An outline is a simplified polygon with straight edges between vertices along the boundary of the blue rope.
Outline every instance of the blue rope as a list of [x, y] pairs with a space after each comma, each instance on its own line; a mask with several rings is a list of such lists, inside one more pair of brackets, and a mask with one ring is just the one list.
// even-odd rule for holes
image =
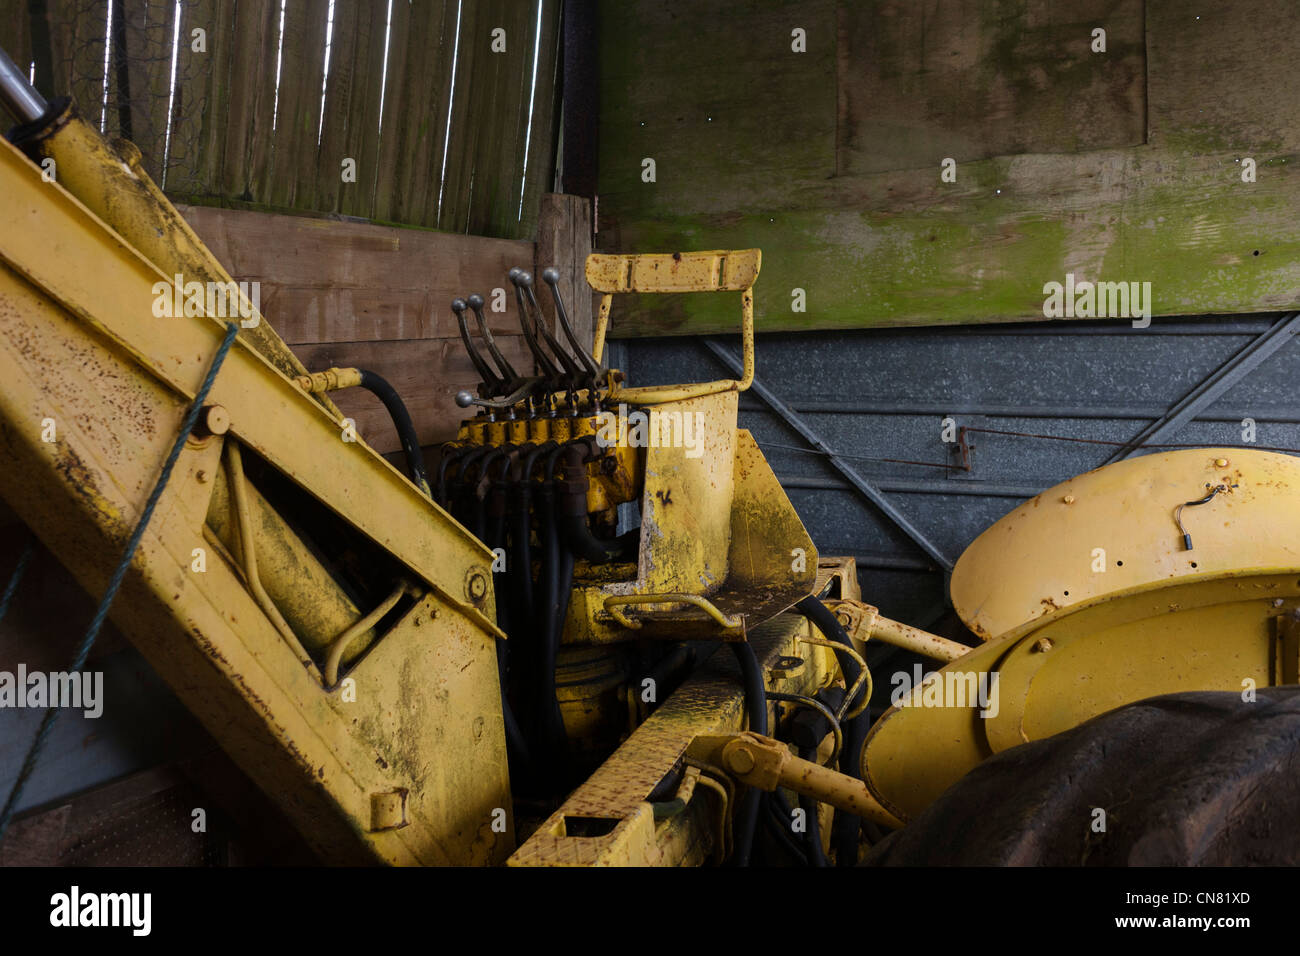
[[[75, 656], [71, 670], [76, 675], [81, 672], [156, 507], [169, 481], [172, 472], [188, 437], [193, 429], [219, 369], [223, 363], [238, 333], [238, 324], [232, 322], [227, 327], [225, 335], [202, 384], [184, 419], [180, 431], [146, 503], [121, 559], [110, 579], [109, 584]], [[47, 709], [0, 815], [0, 842], [4, 838], [15, 809], [32, 774], [59, 711], [56, 706]], [[17, 582], [12, 579], [0, 607], [2, 612]]]
[[35, 547], [35, 541], [31, 538], [25, 547], [0, 599], [0, 621], [5, 617], [12, 599], [23, 576], [28, 564], [34, 553]]

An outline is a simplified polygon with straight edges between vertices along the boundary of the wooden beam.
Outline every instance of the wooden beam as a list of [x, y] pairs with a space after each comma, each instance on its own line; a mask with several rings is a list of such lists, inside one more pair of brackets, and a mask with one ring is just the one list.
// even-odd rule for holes
[[181, 212], [236, 279], [261, 281], [262, 311], [288, 344], [456, 337], [457, 327], [449, 305], [453, 298], [506, 285], [506, 274], [513, 266], [527, 266], [534, 258], [532, 242], [466, 236], [329, 219], [181, 205]]
[[[489, 311], [495, 288], [509, 288], [506, 276], [512, 266], [533, 267], [534, 242], [461, 235], [327, 219], [205, 207], [180, 206], [183, 215], [237, 281], [259, 281], [262, 313], [310, 370], [349, 365], [371, 369], [391, 382], [408, 406], [422, 444], [430, 445], [452, 438], [465, 412], [453, 403], [458, 389], [473, 389], [477, 379], [462, 346], [450, 301], [477, 292], [490, 303], [484, 317], [506, 356], [520, 371], [532, 367], [510, 295], [506, 314]], [[332, 395], [342, 412], [356, 421], [361, 438], [383, 453], [401, 448], [387, 412], [375, 397], [356, 389]], [[568, 217], [560, 228], [570, 253], [585, 258], [579, 237], [586, 236], [579, 205], [567, 203]], [[590, 330], [590, 301], [585, 319]]]

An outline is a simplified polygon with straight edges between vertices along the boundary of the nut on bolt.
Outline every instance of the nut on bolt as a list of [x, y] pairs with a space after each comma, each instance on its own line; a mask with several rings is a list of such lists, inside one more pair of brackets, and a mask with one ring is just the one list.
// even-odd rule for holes
[[1037, 652], [1044, 653], [1049, 651], [1054, 647], [1054, 642], [1049, 638], [1045, 637], [1041, 637], [1034, 643], [1034, 650]]

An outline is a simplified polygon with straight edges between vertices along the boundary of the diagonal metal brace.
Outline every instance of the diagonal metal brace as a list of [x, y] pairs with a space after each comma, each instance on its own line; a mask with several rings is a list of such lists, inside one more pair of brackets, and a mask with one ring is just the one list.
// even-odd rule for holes
[[[951, 572], [953, 563], [941, 549], [927, 538], [877, 487], [857, 472], [847, 460], [837, 455], [798, 413], [784, 403], [755, 377], [749, 390], [756, 395], [817, 450], [823, 452], [828, 462], [863, 496], [909, 537], [944, 571]], [[735, 374], [741, 374], [741, 363], [731, 352], [714, 340], [702, 339], [704, 346]]]
[[1291, 337], [1300, 330], [1300, 312], [1282, 316], [1266, 331], [1260, 334], [1155, 421], [1109, 457], [1105, 463], [1111, 463], [1131, 457], [1141, 451], [1143, 446], [1167, 441], [1201, 412], [1277, 351], [1291, 341]]

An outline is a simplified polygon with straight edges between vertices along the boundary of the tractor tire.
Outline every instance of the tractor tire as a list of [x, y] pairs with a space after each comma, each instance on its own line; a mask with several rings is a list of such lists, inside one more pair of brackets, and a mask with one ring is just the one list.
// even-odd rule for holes
[[1045, 866], [1300, 865], [1300, 686], [1261, 688], [1251, 702], [1235, 692], [1194, 692], [1155, 697], [1117, 708], [1056, 736], [1018, 746], [994, 755], [958, 781], [903, 829], [891, 834], [869, 852], [862, 865], [1018, 865]]

